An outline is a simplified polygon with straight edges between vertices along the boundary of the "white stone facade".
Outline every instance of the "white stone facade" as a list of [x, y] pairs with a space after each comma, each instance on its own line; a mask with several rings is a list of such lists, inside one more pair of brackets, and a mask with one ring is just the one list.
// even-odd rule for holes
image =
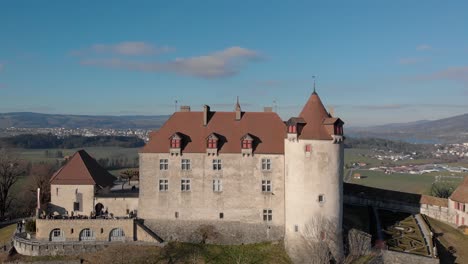
[[[94, 197], [95, 189], [94, 185], [57, 185], [51, 184], [51, 202], [52, 210], [58, 212], [59, 214], [63, 214], [67, 211], [69, 215], [73, 212], [75, 216], [76, 214], [85, 215], [89, 216], [94, 209]], [[74, 203], [78, 203], [76, 208], [74, 208]]]
[[[301, 244], [304, 237], [304, 231], [307, 225], [321, 224], [331, 226], [333, 230], [324, 230], [327, 234], [322, 234], [329, 236], [339, 236], [333, 241], [340, 241], [341, 237], [342, 217], [343, 210], [342, 206], [343, 202], [343, 158], [344, 152], [342, 143], [334, 143], [330, 140], [295, 140], [288, 137], [285, 141], [285, 240], [286, 248], [289, 252], [294, 251], [297, 246]], [[338, 244], [336, 247], [338, 255], [342, 253], [342, 245]], [[319, 222], [327, 221], [327, 223], [316, 223]]]

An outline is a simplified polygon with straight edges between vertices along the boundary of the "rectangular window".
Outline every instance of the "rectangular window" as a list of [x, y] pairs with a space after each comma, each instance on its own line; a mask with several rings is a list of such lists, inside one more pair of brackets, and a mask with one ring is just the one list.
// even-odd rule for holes
[[168, 179], [160, 179], [159, 182], [159, 191], [168, 191]]
[[272, 189], [271, 180], [262, 180], [262, 192], [271, 192]]
[[74, 202], [73, 205], [73, 210], [75, 211], [79, 211], [80, 209], [80, 203], [78, 202]]
[[213, 182], [213, 191], [216, 192], [221, 192], [222, 190], [222, 180], [220, 179], [214, 179]]
[[268, 222], [272, 221], [272, 210], [270, 209], [264, 209], [263, 212], [263, 221]]
[[209, 139], [208, 142], [208, 148], [213, 149], [217, 148], [217, 140], [215, 139]]
[[318, 202], [320, 203], [324, 203], [325, 201], [324, 195], [323, 194], [319, 194], [321, 195], [318, 195]]
[[160, 170], [168, 170], [168, 159], [161, 159], [159, 160], [160, 162]]
[[181, 162], [181, 169], [184, 170], [190, 170], [191, 168], [191, 163], [190, 159], [182, 159]]
[[180, 139], [172, 139], [171, 142], [171, 148], [180, 148]]
[[219, 218], [222, 219], [224, 218], [224, 213], [220, 212], [222, 213], [219, 213]]
[[311, 145], [309, 144], [308, 143], [305, 147], [305, 151], [310, 153], [311, 151]]
[[213, 170], [221, 170], [222, 168], [222, 163], [221, 159], [213, 159]]
[[59, 194], [59, 188], [56, 188], [56, 196], [60, 195]]
[[262, 169], [263, 171], [267, 171], [271, 170], [271, 160], [269, 159], [262, 159]]
[[181, 182], [181, 191], [186, 192], [191, 190], [191, 180], [189, 179], [182, 179]]

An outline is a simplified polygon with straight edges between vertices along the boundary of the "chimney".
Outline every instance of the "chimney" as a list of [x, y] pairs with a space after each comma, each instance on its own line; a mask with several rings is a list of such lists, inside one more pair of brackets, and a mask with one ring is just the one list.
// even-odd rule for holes
[[264, 107], [264, 112], [273, 112], [273, 108], [271, 107]]
[[242, 117], [241, 110], [241, 109], [239, 101], [239, 97], [237, 97], [237, 102], [235, 107], [235, 111], [236, 115], [235, 116], [235, 120], [237, 121], [241, 120], [241, 115]]
[[190, 112], [190, 106], [180, 106], [180, 112]]
[[210, 112], [210, 107], [208, 105], [204, 105], [203, 120], [203, 125], [205, 126], [207, 125]]
[[329, 109], [329, 113], [332, 118], [334, 115], [334, 107], [330, 106]]

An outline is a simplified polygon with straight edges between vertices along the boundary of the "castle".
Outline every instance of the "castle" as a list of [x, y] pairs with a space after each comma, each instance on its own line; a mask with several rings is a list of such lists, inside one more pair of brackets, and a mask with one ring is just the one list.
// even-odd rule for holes
[[311, 225], [324, 225], [315, 219], [332, 223], [333, 231], [321, 231], [316, 237], [336, 242], [333, 253], [342, 254], [341, 232], [343, 205], [343, 121], [329, 113], [325, 108], [318, 94], [314, 91], [304, 106], [298, 117], [293, 117], [285, 122], [269, 107], [263, 112], [243, 112], [238, 100], [233, 112], [218, 112], [205, 105], [202, 111], [191, 111], [189, 107], [183, 106], [180, 111], [174, 113], [159, 130], [152, 132], [149, 142], [140, 150], [139, 193], [119, 192], [119, 186], [113, 186], [113, 177], [84, 151], [77, 152], [51, 179], [51, 208], [61, 214], [70, 213], [87, 215], [105, 210], [117, 217], [134, 213], [144, 220], [145, 225], [165, 240], [191, 241], [200, 228], [209, 228], [211, 233], [216, 234], [209, 238], [211, 243], [234, 244], [284, 240], [286, 248], [291, 255], [303, 243], [304, 231]]

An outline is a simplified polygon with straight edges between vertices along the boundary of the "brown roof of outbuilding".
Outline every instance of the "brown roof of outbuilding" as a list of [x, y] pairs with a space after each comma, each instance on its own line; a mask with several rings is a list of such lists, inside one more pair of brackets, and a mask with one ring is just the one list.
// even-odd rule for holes
[[93, 185], [95, 184], [102, 187], [112, 186], [115, 179], [116, 178], [106, 170], [99, 165], [95, 159], [90, 156], [87, 152], [83, 150], [79, 150], [69, 159], [67, 163], [58, 170], [52, 177], [50, 181], [51, 184], [64, 185]]
[[444, 207], [448, 207], [448, 199], [440, 198], [426, 195], [422, 195], [420, 201], [421, 204], [425, 204], [437, 206]]
[[236, 112], [210, 112], [210, 117], [207, 125], [203, 126], [203, 112], [177, 112], [172, 115], [160, 129], [151, 133], [149, 142], [142, 148], [140, 152], [145, 153], [168, 153], [170, 145], [168, 139], [171, 135], [177, 132], [183, 136], [182, 148], [182, 152], [191, 153], [202, 153], [206, 152], [206, 139], [210, 134], [215, 133], [219, 139], [218, 141], [219, 153], [241, 153], [241, 139], [244, 135], [249, 134], [254, 138], [253, 147], [253, 153], [274, 154], [284, 154], [284, 139], [286, 135], [286, 126], [278, 115], [273, 112], [242, 112], [242, 116], [240, 120], [236, 121]]
[[451, 200], [464, 203], [468, 203], [468, 176], [465, 176], [464, 180], [462, 182], [455, 190], [450, 197]]
[[306, 123], [299, 136], [300, 139], [306, 139], [329, 140], [333, 138], [331, 136], [324, 126], [323, 123], [326, 119], [331, 117], [327, 111], [322, 103], [320, 98], [316, 92], [312, 93], [312, 94], [300, 113], [299, 117], [303, 118]]

